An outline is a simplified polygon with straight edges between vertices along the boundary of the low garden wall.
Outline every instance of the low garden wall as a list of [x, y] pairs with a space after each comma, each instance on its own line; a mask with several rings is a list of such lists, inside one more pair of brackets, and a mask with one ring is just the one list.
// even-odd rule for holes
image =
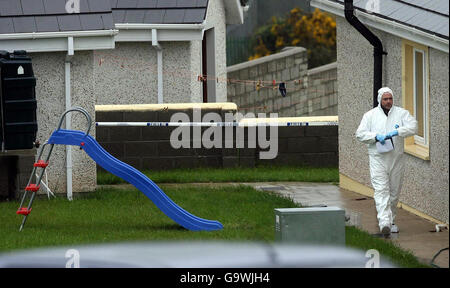
[[[260, 165], [303, 165], [319, 167], [338, 167], [338, 126], [332, 124], [321, 126], [305, 126], [277, 127], [276, 133], [271, 132], [271, 127], [246, 127], [242, 128], [232, 127], [216, 127], [216, 135], [222, 135], [221, 143], [210, 148], [203, 144], [205, 138], [215, 140], [208, 136], [212, 128], [208, 127], [188, 127], [190, 139], [184, 142], [184, 146], [177, 149], [172, 147], [170, 139], [174, 134], [179, 135], [175, 127], [96, 127], [96, 133], [97, 141], [110, 153], [115, 157], [139, 170], [162, 170], [180, 168], [191, 168], [206, 167], [223, 168], [240, 166], [245, 167], [254, 167]], [[170, 122], [172, 116], [176, 113], [182, 112], [189, 116], [190, 122], [200, 122], [203, 117], [209, 113], [215, 113], [221, 117], [221, 122], [226, 122], [226, 115], [238, 113], [236, 105], [228, 103], [214, 106], [202, 104], [201, 115], [194, 116], [194, 109], [191, 104], [181, 105], [144, 105], [96, 106], [96, 122]], [[307, 121], [337, 121], [337, 116], [332, 117], [278, 118], [282, 121], [302, 122]], [[268, 154], [271, 149], [276, 152], [276, 157], [272, 159], [263, 159], [261, 152]], [[266, 145], [262, 145], [257, 139], [265, 133]], [[236, 129], [240, 129], [244, 145], [238, 139]], [[233, 136], [229, 139], [230, 130]]]

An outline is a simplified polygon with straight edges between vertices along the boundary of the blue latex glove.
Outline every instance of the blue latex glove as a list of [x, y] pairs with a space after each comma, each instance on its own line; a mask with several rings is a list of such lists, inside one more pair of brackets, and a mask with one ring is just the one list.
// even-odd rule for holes
[[376, 136], [376, 140], [378, 141], [383, 145], [384, 145], [386, 137], [385, 135], [381, 134], [377, 134]]
[[396, 136], [398, 135], [398, 131], [396, 130], [394, 130], [392, 131], [387, 134], [386, 133], [386, 138], [393, 138], [391, 137]]

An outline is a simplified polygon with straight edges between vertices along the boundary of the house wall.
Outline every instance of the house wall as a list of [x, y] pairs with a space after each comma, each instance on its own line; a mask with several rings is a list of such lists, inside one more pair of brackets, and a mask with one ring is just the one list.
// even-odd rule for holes
[[[216, 81], [216, 102], [227, 102], [227, 82], [222, 80], [227, 78], [226, 53], [226, 18], [224, 5], [223, 1], [209, 1], [208, 9], [206, 19], [205, 31], [211, 27], [214, 27], [215, 35], [215, 61], [216, 65], [215, 69], [216, 73], [215, 78], [223, 79], [220, 81]], [[200, 47], [201, 52], [201, 43], [199, 43]]]
[[[157, 103], [158, 93], [157, 54], [156, 49], [152, 47], [151, 42], [118, 42], [115, 49], [111, 50], [94, 51], [94, 75], [96, 103], [100, 105], [135, 104], [146, 104]], [[191, 102], [191, 86], [193, 81], [197, 82], [197, 74], [190, 72], [197, 70], [193, 67], [191, 51], [192, 47], [191, 43], [183, 41], [184, 42], [160, 42], [163, 52], [163, 95], [165, 103]]]
[[[367, 147], [356, 140], [355, 133], [364, 113], [372, 108], [373, 94], [373, 49], [367, 40], [341, 17], [337, 17], [337, 47], [339, 106], [339, 167], [340, 173], [368, 187], [372, 187], [370, 180]], [[400, 202], [438, 220], [448, 223], [449, 204], [448, 199], [449, 176], [448, 171], [449, 160], [448, 151], [448, 113], [448, 54], [430, 48], [430, 124], [431, 128], [430, 149], [430, 161], [426, 161], [405, 153], [405, 175], [402, 190], [400, 196]], [[388, 55], [384, 56], [383, 69], [383, 86], [388, 86], [394, 91], [394, 105], [401, 106], [402, 100], [402, 40], [397, 37], [376, 29], [369, 29], [380, 38]]]
[[[63, 52], [54, 52], [52, 53], [34, 53], [30, 54], [37, 83], [36, 88], [38, 130], [37, 139], [43, 144], [57, 127], [61, 116], [65, 109], [65, 60], [66, 54]], [[72, 106], [80, 106], [86, 109], [94, 119], [95, 103], [91, 100], [94, 99], [93, 54], [93, 51], [76, 52], [72, 60], [71, 74]], [[72, 148], [73, 168], [73, 192], [81, 192], [94, 190], [96, 186], [96, 164], [82, 151], [76, 148]], [[48, 174], [48, 179], [50, 188], [54, 193], [66, 193], [66, 159], [66, 146], [55, 145], [50, 160], [50, 164], [46, 170]], [[72, 114], [72, 130], [86, 130], [86, 121], [84, 116], [76, 112]], [[95, 129], [91, 129], [90, 134], [95, 137]]]
[[[94, 75], [96, 104], [100, 105], [135, 104], [151, 104], [157, 103], [158, 96], [157, 52], [150, 42], [116, 42], [116, 48], [111, 50], [94, 51]], [[198, 81], [198, 76], [202, 74], [202, 41], [175, 41], [173, 42], [160, 42], [163, 52], [163, 91], [164, 103], [203, 103], [202, 88], [202, 83]], [[226, 33], [225, 10], [222, 1], [210, 1], [206, 19], [205, 30], [214, 27], [215, 31], [215, 54], [216, 75], [211, 75], [222, 79], [226, 78]], [[216, 102], [226, 102], [226, 81], [219, 81], [216, 85]]]

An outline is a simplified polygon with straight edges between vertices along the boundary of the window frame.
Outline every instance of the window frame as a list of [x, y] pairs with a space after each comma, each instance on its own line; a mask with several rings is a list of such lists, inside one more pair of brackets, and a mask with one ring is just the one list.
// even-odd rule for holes
[[416, 74], [416, 53], [422, 53], [422, 73], [423, 81], [422, 85], [423, 89], [423, 124], [422, 122], [423, 128], [423, 132], [424, 138], [418, 135], [414, 135], [414, 142], [425, 147], [429, 147], [429, 136], [428, 129], [429, 131], [428, 124], [429, 120], [428, 109], [428, 103], [429, 101], [427, 85], [428, 83], [427, 79], [428, 77], [427, 73], [428, 69], [427, 60], [427, 53], [422, 49], [413, 46], [413, 79], [413, 106], [414, 116], [417, 120], [418, 109], [417, 104], [417, 92], [416, 88], [417, 80], [415, 76]]
[[423, 61], [424, 97], [424, 129], [424, 137], [417, 136], [417, 135], [405, 138], [404, 145], [404, 151], [409, 154], [418, 158], [428, 161], [430, 160], [429, 145], [430, 147], [430, 137], [429, 137], [431, 128], [430, 123], [430, 99], [429, 62], [429, 47], [416, 43], [406, 39], [402, 39], [402, 107], [408, 110], [410, 114], [416, 117], [415, 109], [416, 105], [415, 89], [415, 67], [413, 67], [416, 55], [414, 54], [415, 50], [420, 50], [424, 53]]

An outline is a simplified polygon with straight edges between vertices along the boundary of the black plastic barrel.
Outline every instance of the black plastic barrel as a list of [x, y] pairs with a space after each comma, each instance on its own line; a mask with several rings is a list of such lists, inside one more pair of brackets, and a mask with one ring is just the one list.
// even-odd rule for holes
[[33, 71], [31, 58], [27, 55], [25, 51], [14, 51], [14, 53], [10, 53], [6, 51], [0, 51], [0, 97], [1, 115], [0, 120], [1, 132], [0, 139], [3, 149], [7, 150], [30, 149], [34, 147], [34, 143], [36, 139], [37, 127], [37, 122], [36, 113], [37, 105], [35, 93], [36, 81]]

